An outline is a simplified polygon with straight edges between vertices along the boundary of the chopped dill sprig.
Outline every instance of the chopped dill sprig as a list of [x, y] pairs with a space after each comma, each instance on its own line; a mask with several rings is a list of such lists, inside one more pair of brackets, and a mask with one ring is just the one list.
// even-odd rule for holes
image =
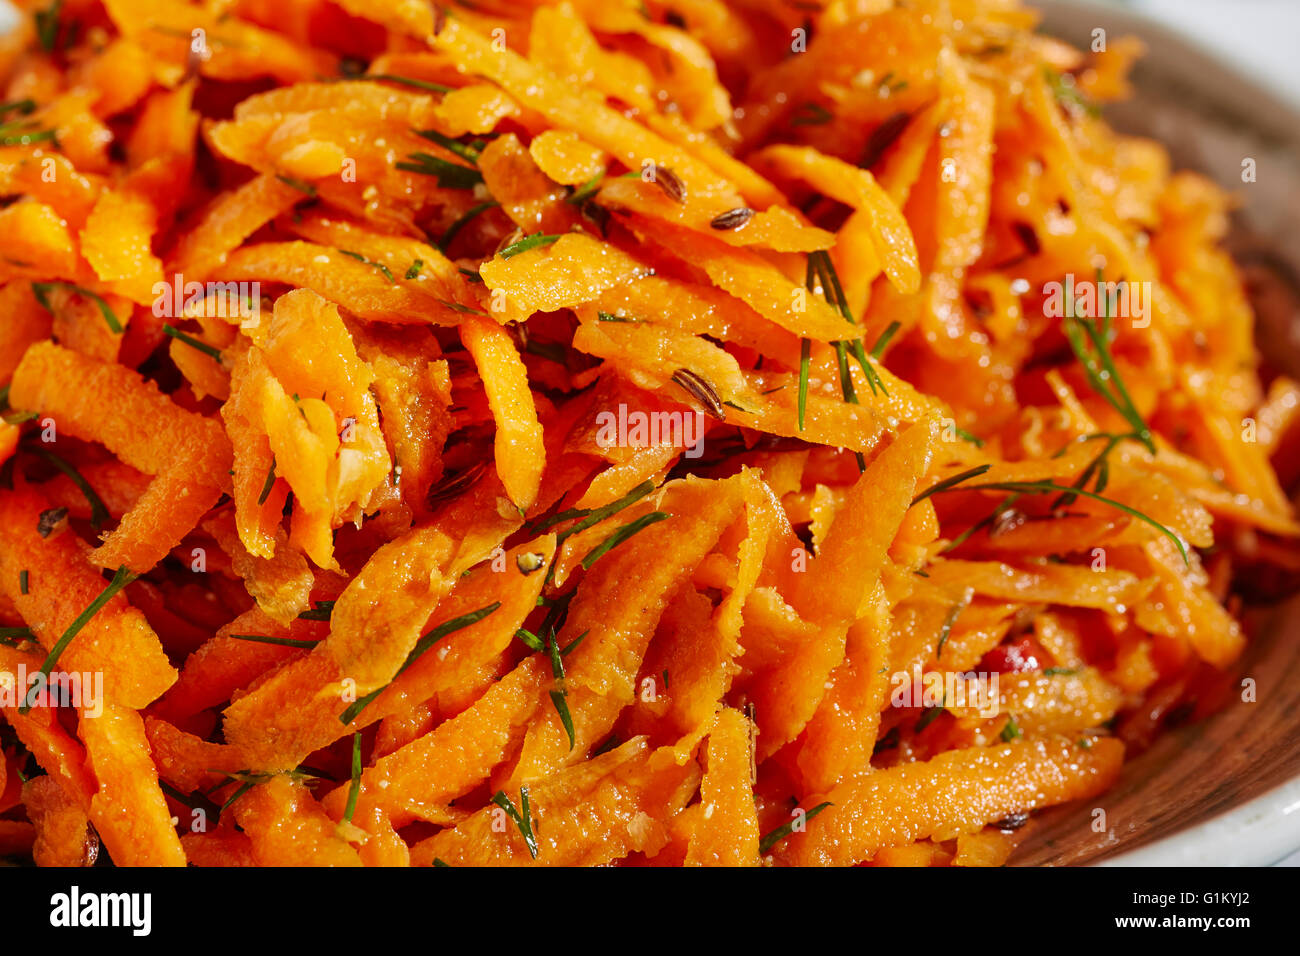
[[[832, 259], [826, 250], [819, 250], [808, 254], [808, 272], [821, 287], [826, 301], [850, 323], [856, 325], [856, 321], [853, 317]], [[888, 395], [888, 391], [876, 369], [871, 366], [860, 336], [848, 341], [847, 346], [862, 369], [873, 395], [880, 394]], [[837, 343], [837, 349], [842, 351], [847, 343]], [[806, 284], [812, 289], [812, 280], [806, 277]], [[883, 348], [878, 340], [875, 348]]]
[[350, 825], [355, 814], [361, 787], [362, 766], [361, 751], [362, 734], [356, 731], [353, 736], [353, 743], [351, 761], [351, 774], [347, 800], [342, 820]]
[[[761, 838], [759, 847], [760, 855], [765, 855], [776, 845], [794, 832], [794, 820], [774, 829]], [[803, 820], [806, 822], [811, 820], [825, 809], [833, 805], [829, 802], [824, 802], [808, 810], [803, 816]]]
[[611, 550], [626, 541], [645, 528], [672, 517], [668, 512], [655, 511], [642, 516], [637, 519], [622, 526], [615, 531], [583, 558], [581, 564], [584, 570], [588, 570], [602, 557]]
[[296, 639], [263, 635], [243, 634], [228, 634], [227, 637], [237, 640], [250, 642], [284, 646], [305, 649], [311, 649], [317, 646], [318, 641]]
[[552, 244], [562, 237], [557, 234], [550, 234], [536, 233], [524, 237], [506, 246], [498, 254], [503, 260], [533, 249]]
[[492, 798], [492, 802], [501, 808], [515, 823], [523, 837], [527, 849], [532, 859], [536, 859], [538, 855], [538, 846], [534, 830], [529, 799], [529, 793], [527, 785], [521, 785], [520, 790], [520, 809], [516, 809], [515, 805], [503, 791], [498, 791]]
[[164, 324], [162, 330], [165, 334], [202, 353], [207, 355], [220, 363], [222, 355], [221, 350], [182, 331], [169, 324]]
[[600, 190], [607, 171], [603, 169], [584, 184], [574, 190], [566, 199], [566, 203], [574, 205], [581, 205], [593, 197]]
[[569, 741], [570, 751], [574, 748], [576, 741], [574, 725], [567, 701], [567, 688], [565, 682], [565, 670], [554, 632], [547, 632], [546, 649], [551, 663], [554, 686], [549, 695], [564, 728]]
[[315, 606], [308, 610], [303, 611], [298, 615], [298, 619], [316, 621], [329, 621], [335, 604], [334, 600], [323, 600], [313, 602]]
[[955, 605], [947, 614], [940, 629], [936, 652], [936, 661], [940, 660], [944, 646], [950, 637], [954, 624], [967, 605], [963, 602]]
[[1022, 733], [1013, 715], [1008, 715], [1007, 720], [1002, 729], [999, 735], [1002, 742], [1009, 742], [1021, 737]]
[[540, 521], [530, 530], [534, 533], [575, 518], [581, 519], [573, 526], [557, 534], [557, 546], [569, 537], [595, 525], [632, 504], [655, 490], [654, 481], [648, 479], [637, 486], [622, 498], [596, 509], [569, 509]]
[[897, 321], [893, 321], [885, 328], [877, 339], [870, 352], [871, 357], [878, 360], [882, 357], [885, 349], [889, 343], [901, 328], [901, 324]]
[[440, 188], [453, 189], [472, 189], [483, 181], [482, 175], [477, 168], [460, 165], [425, 152], [415, 152], [408, 155], [407, 159], [394, 164], [397, 169], [418, 174], [436, 177]]
[[299, 191], [312, 198], [316, 198], [318, 194], [317, 188], [312, 184], [296, 178], [281, 174], [277, 174], [276, 178], [283, 183]]
[[830, 122], [835, 117], [832, 112], [820, 104], [813, 102], [805, 102], [798, 107], [789, 124], [793, 126], [823, 125]]
[[1100, 107], [1078, 88], [1073, 76], [1062, 73], [1048, 66], [1044, 66], [1044, 76], [1056, 99], [1071, 112], [1081, 111], [1092, 117], [1100, 116]]
[[107, 506], [91, 485], [77, 469], [60, 456], [43, 448], [33, 448], [32, 452], [53, 466], [70, 479], [86, 499], [91, 509], [90, 521], [93, 528], [97, 530], [109, 520], [110, 514]]
[[396, 284], [396, 280], [390, 269], [383, 263], [372, 260], [361, 254], [354, 251], [342, 249], [337, 249], [340, 253], [370, 266], [378, 271], [392, 284]]
[[524, 628], [517, 628], [515, 636], [531, 650], [535, 652], [546, 652], [546, 642], [530, 631]]
[[968, 480], [986, 473], [990, 466], [984, 465], [951, 477], [934, 485], [913, 499], [913, 505], [932, 495], [948, 491], [958, 486], [963, 490], [997, 490], [1021, 494], [1049, 494], [1081, 496], [1109, 506], [1139, 520], [1153, 528], [1173, 543], [1186, 564], [1190, 565], [1190, 557], [1180, 537], [1170, 529], [1141, 511], [1123, 503], [1091, 491], [1080, 488], [1063, 486], [1051, 480], [1031, 481], [1012, 481], [965, 484]]
[[[46, 682], [65, 649], [90, 620], [116, 595], [137, 577], [126, 566], [120, 566], [111, 581], [91, 603], [75, 618], [50, 650], [37, 673], [41, 676], [41, 685]], [[20, 714], [26, 715], [34, 704], [34, 693], [29, 693], [19, 709]]]
[[475, 205], [469, 209], [451, 224], [438, 242], [438, 247], [445, 252], [452, 241], [466, 225], [476, 217], [489, 209], [499, 206], [499, 202], [489, 201]]
[[273, 487], [276, 475], [276, 462], [273, 456], [264, 484], [257, 501], [258, 505], [264, 504], [268, 498]]
[[352, 723], [360, 713], [434, 645], [450, 634], [477, 623], [495, 612], [502, 604], [498, 601], [477, 610], [450, 620], [438, 626], [420, 638], [406, 660], [393, 676], [392, 680], [351, 704], [339, 717], [340, 722], [346, 725]]
[[991, 466], [987, 464], [972, 468], [942, 480], [912, 498], [911, 505], [913, 506], [931, 496], [948, 490], [973, 478], [981, 476], [990, 470]]
[[1132, 428], [1131, 433], [1121, 437], [1131, 437], [1143, 444], [1152, 455], [1156, 453], [1151, 431], [1135, 406], [1115, 364], [1107, 343], [1105, 334], [1093, 320], [1079, 317], [1066, 318], [1063, 329], [1092, 389], [1118, 412]]
[[445, 93], [452, 92], [452, 88], [440, 84], [394, 74], [378, 73], [344, 77], [349, 80], [372, 81], [380, 81], [389, 82], [428, 92]]
[[798, 388], [798, 427], [801, 432], [805, 430], [807, 400], [809, 388], [809, 377], [811, 342], [808, 338], [802, 338], [801, 346], [800, 370]]
[[123, 326], [104, 299], [96, 293], [75, 284], [64, 282], [32, 282], [33, 294], [41, 306], [53, 314], [53, 310], [49, 302], [48, 295], [51, 290], [56, 287], [64, 287], [70, 291], [90, 299], [95, 303], [106, 323], [114, 334], [122, 334]]
[[480, 154], [479, 150], [469, 145], [465, 144], [434, 129], [415, 130], [417, 135], [434, 143], [462, 158], [473, 165], [477, 165]]
[[60, 28], [60, 16], [63, 0], [55, 0], [48, 8], [34, 12], [33, 17], [35, 25], [37, 40], [42, 50], [47, 53], [54, 53]]

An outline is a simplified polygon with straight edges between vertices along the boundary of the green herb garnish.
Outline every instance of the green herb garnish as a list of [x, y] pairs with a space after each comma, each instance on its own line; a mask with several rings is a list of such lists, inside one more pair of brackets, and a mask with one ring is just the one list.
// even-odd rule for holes
[[[848, 323], [856, 325], [831, 257], [825, 250], [819, 250], [808, 254], [806, 283], [811, 291], [814, 279], [821, 287], [827, 303], [838, 310]], [[862, 369], [873, 395], [880, 394], [888, 395], [888, 391], [878, 372], [870, 363], [860, 336], [845, 343], [837, 343], [837, 351], [841, 351], [847, 346]], [[878, 340], [876, 348], [883, 348]]]
[[392, 284], [396, 284], [396, 280], [388, 267], [383, 263], [374, 261], [359, 253], [350, 250], [338, 249], [340, 253], [370, 266], [378, 271]]
[[393, 74], [380, 73], [378, 74], [365, 74], [347, 78], [366, 81], [385, 81], [429, 92], [444, 93], [451, 92], [453, 88], [431, 82]]
[[950, 635], [955, 622], [958, 617], [966, 606], [963, 602], [954, 606], [947, 614], [941, 627], [939, 638], [936, 649], [936, 662], [941, 658], [942, 650]]
[[57, 142], [57, 134], [55, 130], [49, 129], [34, 129], [30, 127], [20, 132], [9, 132], [10, 124], [5, 124], [0, 130], [0, 146], [19, 146], [28, 145], [39, 142]]
[[47, 53], [53, 53], [57, 42], [57, 38], [60, 26], [60, 16], [63, 0], [55, 0], [49, 7], [33, 14], [36, 30], [37, 39], [42, 50]]
[[945, 708], [942, 704], [927, 709], [918, 720], [914, 728], [914, 733], [920, 733], [925, 729], [944, 712]]
[[585, 630], [584, 632], [560, 650], [561, 656], [567, 656], [578, 647], [590, 632]]
[[593, 564], [607, 553], [645, 528], [671, 517], [670, 513], [655, 511], [647, 514], [619, 528], [585, 556], [581, 563], [584, 570], [589, 570]]
[[[211, 771], [223, 774], [228, 779], [241, 781], [241, 785], [221, 806], [219, 812], [223, 812], [254, 787], [281, 774], [273, 772], [241, 770], [233, 772], [219, 771]], [[298, 770], [293, 770], [283, 772], [292, 779], [297, 780], [314, 779], [314, 775]], [[223, 783], [213, 790], [218, 789], [226, 784]]]
[[123, 326], [104, 299], [96, 293], [82, 287], [67, 282], [33, 282], [32, 287], [34, 296], [42, 307], [53, 314], [53, 310], [49, 302], [48, 294], [55, 287], [63, 287], [75, 293], [88, 298], [94, 301], [106, 323], [114, 334], [119, 334], [123, 332]]
[[425, 152], [416, 152], [408, 155], [407, 160], [395, 164], [398, 169], [423, 175], [433, 176], [437, 178], [439, 187], [453, 189], [472, 189], [483, 181], [481, 173], [475, 168], [457, 164]]
[[833, 120], [833, 113], [820, 104], [812, 102], [806, 102], [799, 106], [791, 120], [791, 126], [823, 125]]
[[962, 472], [940, 481], [924, 491], [916, 495], [912, 500], [911, 505], [914, 506], [932, 495], [944, 492], [972, 478], [985, 474], [992, 466], [985, 464]]
[[885, 328], [877, 339], [871, 350], [870, 354], [874, 359], [879, 360], [888, 344], [901, 328], [901, 324], [897, 321], [893, 321]]
[[503, 791], [498, 791], [492, 798], [492, 802], [501, 808], [513, 820], [520, 831], [531, 858], [535, 860], [538, 856], [538, 847], [533, 827], [527, 784], [520, 787], [520, 804], [521, 810], [517, 809]]
[[999, 735], [1000, 739], [1004, 742], [1009, 742], [1021, 737], [1022, 733], [1013, 715], [1008, 715], [1007, 720], [1002, 729]]
[[452, 633], [477, 623], [490, 615], [501, 607], [500, 601], [445, 622], [421, 637], [407, 658], [388, 683], [352, 703], [340, 716], [340, 722], [346, 725], [354, 721], [359, 714], [436, 643]]
[[0, 118], [6, 117], [8, 113], [16, 111], [21, 115], [28, 115], [36, 110], [37, 106], [36, 102], [28, 97], [23, 99], [10, 101], [0, 104]]
[[303, 611], [298, 615], [298, 619], [316, 621], [329, 621], [335, 604], [334, 600], [323, 600], [313, 602], [315, 606], [308, 610]]
[[546, 642], [530, 631], [524, 628], [517, 628], [515, 636], [534, 652], [542, 652], [546, 651]]
[[106, 504], [89, 483], [71, 464], [56, 454], [42, 448], [35, 448], [32, 452], [52, 465], [71, 480], [87, 500], [91, 510], [90, 520], [92, 525], [96, 530], [109, 520], [110, 514]]
[[807, 400], [809, 388], [809, 377], [811, 341], [804, 337], [801, 341], [801, 352], [798, 395], [798, 427], [801, 432], [805, 429]]
[[490, 201], [473, 206], [452, 223], [439, 241], [438, 245], [441, 250], [445, 251], [458, 233], [473, 219], [488, 209], [499, 206], [498, 202]]
[[557, 546], [569, 537], [597, 524], [654, 491], [655, 487], [653, 480], [647, 480], [636, 487], [622, 498], [594, 510], [582, 509], [570, 509], [538, 522], [534, 527], [533, 531], [545, 530], [559, 523], [576, 518], [582, 519], [570, 528], [557, 534]]
[[[1150, 430], [1136, 408], [1119, 374], [1108, 348], [1105, 335], [1092, 320], [1075, 317], [1066, 319], [1063, 329], [1091, 387], [1114, 408], [1131, 426], [1132, 432], [1124, 437], [1131, 437], [1143, 444], [1152, 455], [1156, 450]], [[1087, 347], [1091, 343], [1092, 351]]]
[[1186, 563], [1190, 565], [1190, 559], [1182, 540], [1173, 531], [1144, 513], [1121, 502], [1081, 488], [1060, 485], [1051, 480], [1033, 481], [1014, 481], [967, 484], [963, 483], [988, 471], [991, 466], [983, 465], [943, 480], [915, 497], [912, 505], [935, 494], [946, 492], [959, 485], [962, 490], [998, 490], [1021, 494], [1049, 494], [1082, 496], [1114, 508], [1149, 525], [1173, 543]]
[[1059, 485], [1049, 480], [1035, 482], [1001, 482], [965, 486], [970, 490], [999, 490], [1032, 494], [1068, 494], [1082, 496], [1114, 508], [1149, 525], [1173, 543], [1186, 564], [1190, 565], [1190, 559], [1185, 546], [1176, 533], [1143, 512], [1108, 497], [1078, 488], [1072, 488]]
[[318, 194], [317, 188], [313, 185], [302, 180], [277, 173], [276, 178], [285, 184], [305, 194], [310, 197], [315, 198]]
[[569, 741], [571, 751], [575, 747], [576, 741], [573, 721], [567, 702], [567, 689], [565, 685], [565, 670], [553, 630], [547, 634], [546, 649], [550, 659], [555, 686], [548, 694], [559, 716]]
[[355, 814], [361, 787], [362, 766], [361, 753], [361, 732], [356, 732], [353, 736], [353, 743], [351, 763], [351, 777], [345, 810], [342, 818], [344, 822], [351, 823]]
[[263, 635], [243, 634], [227, 634], [228, 638], [236, 640], [306, 649], [311, 649], [317, 647], [318, 641], [296, 639]]
[[437, 299], [437, 302], [452, 311], [463, 314], [473, 314], [487, 317], [487, 313], [480, 309], [474, 307], [468, 306], [449, 300]]
[[1079, 90], [1072, 76], [1068, 77], [1050, 67], [1044, 66], [1044, 75], [1056, 99], [1072, 111], [1081, 110], [1090, 116], [1095, 117], [1100, 115], [1100, 107]]
[[476, 166], [480, 155], [479, 150], [433, 129], [415, 130], [416, 135], [428, 140], [464, 159]]
[[605, 176], [605, 171], [601, 170], [566, 198], [567, 203], [580, 206], [597, 193], [601, 187]]
[[526, 251], [548, 245], [557, 241], [562, 236], [537, 233], [525, 237], [503, 248], [498, 254], [502, 259], [507, 259]]
[[264, 504], [268, 498], [274, 485], [276, 468], [276, 462], [274, 456], [273, 458], [262, 489], [257, 500], [258, 505]]
[[[761, 855], [765, 855], [777, 844], [794, 832], [794, 820], [776, 828], [761, 838], [759, 849]], [[803, 818], [805, 822], [810, 820], [825, 809], [833, 805], [829, 802], [824, 802], [810, 809], [805, 813]]]
[[220, 363], [222, 354], [221, 350], [190, 335], [177, 329], [169, 324], [163, 324], [163, 332], [167, 335], [209, 356]]
[[[77, 616], [50, 650], [38, 672], [42, 677], [42, 682], [46, 682], [64, 650], [85, 626], [111, 599], [137, 577], [123, 565], [118, 568], [112, 580], [90, 604]], [[26, 715], [34, 704], [34, 694], [29, 693], [26, 699], [19, 709], [19, 713]]]

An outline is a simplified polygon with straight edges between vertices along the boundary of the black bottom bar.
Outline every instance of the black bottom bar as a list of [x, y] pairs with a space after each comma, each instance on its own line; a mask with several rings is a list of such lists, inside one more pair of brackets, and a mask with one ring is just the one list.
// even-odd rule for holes
[[965, 946], [991, 932], [1005, 945], [1060, 940], [1074, 945], [1096, 938], [1183, 941], [1191, 934], [1228, 942], [1262, 928], [1285, 932], [1294, 922], [1294, 869], [1002, 869], [994, 871], [855, 870], [847, 872], [785, 870], [669, 873], [650, 869], [603, 869], [552, 874], [454, 869], [355, 872], [234, 870], [136, 871], [99, 868], [82, 871], [21, 869], [0, 870], [0, 901], [10, 942], [70, 941], [69, 936], [184, 945], [203, 940], [224, 948], [290, 942], [361, 946], [385, 940], [466, 941], [466, 933], [518, 947], [531, 932], [550, 938], [606, 939], [620, 946], [662, 930], [666, 943], [689, 926], [693, 944], [773, 943], [772, 931], [797, 930], [807, 940], [855, 939], [868, 948], [875, 933], [886, 929], [891, 940], [914, 933], [918, 951], [934, 950], [948, 933], [954, 946]]

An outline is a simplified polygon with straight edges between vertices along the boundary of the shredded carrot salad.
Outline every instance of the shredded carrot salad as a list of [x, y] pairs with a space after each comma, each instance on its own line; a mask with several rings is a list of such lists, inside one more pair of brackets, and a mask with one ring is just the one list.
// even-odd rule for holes
[[105, 852], [116, 865], [1001, 865], [1031, 830], [1035, 811], [1100, 795], [1172, 715], [1199, 716], [1235, 692], [1233, 665], [1247, 640], [1233, 583], [1253, 569], [1297, 570], [1296, 519], [1273, 465], [1295, 432], [1300, 385], [1258, 375], [1250, 306], [1223, 250], [1229, 197], [1201, 176], [1172, 172], [1160, 146], [1110, 131], [1095, 107], [1122, 96], [1139, 41], [1112, 36], [1085, 54], [1034, 33], [1035, 15], [1012, 0], [580, 0], [437, 5], [421, 0], [32, 0], [22, 27], [3, 41], [0, 131], [0, 383], [6, 403], [0, 431], [0, 855], [83, 866]]

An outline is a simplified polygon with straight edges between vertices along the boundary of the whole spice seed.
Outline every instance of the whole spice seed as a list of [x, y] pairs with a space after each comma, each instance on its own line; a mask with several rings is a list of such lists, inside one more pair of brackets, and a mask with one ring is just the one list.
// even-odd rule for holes
[[739, 207], [723, 213], [711, 220], [710, 225], [715, 230], [723, 231], [739, 229], [749, 222], [756, 213], [753, 209], [746, 207]]
[[687, 369], [679, 369], [672, 375], [672, 380], [688, 392], [700, 402], [711, 416], [720, 421], [725, 421], [725, 413], [723, 404], [714, 388], [703, 378], [697, 374]]
[[651, 169], [652, 181], [656, 183], [669, 198], [678, 203], [684, 202], [686, 195], [685, 186], [673, 171], [667, 167], [652, 163]]

